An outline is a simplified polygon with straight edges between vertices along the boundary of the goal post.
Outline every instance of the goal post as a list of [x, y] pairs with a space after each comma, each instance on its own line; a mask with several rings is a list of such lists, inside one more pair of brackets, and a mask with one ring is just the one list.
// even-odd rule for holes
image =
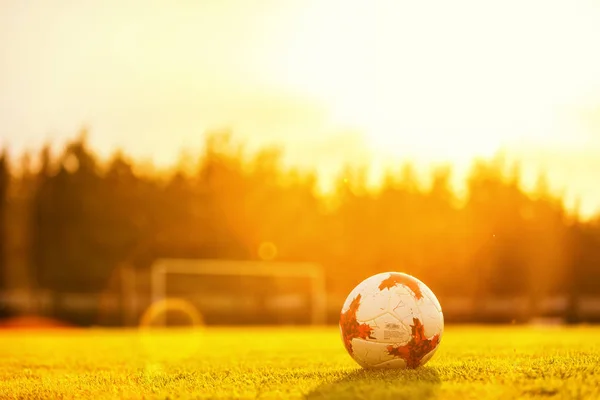
[[306, 279], [310, 281], [310, 289], [308, 294], [310, 299], [310, 324], [315, 325], [322, 325], [326, 323], [326, 293], [324, 272], [321, 265], [312, 263], [265, 261], [244, 261], [222, 260], [192, 259], [179, 259], [163, 258], [155, 261], [151, 267], [151, 299], [153, 303], [164, 301], [171, 296], [167, 292], [167, 283], [169, 276], [178, 275], [191, 275], [213, 277], [266, 278], [291, 278]]

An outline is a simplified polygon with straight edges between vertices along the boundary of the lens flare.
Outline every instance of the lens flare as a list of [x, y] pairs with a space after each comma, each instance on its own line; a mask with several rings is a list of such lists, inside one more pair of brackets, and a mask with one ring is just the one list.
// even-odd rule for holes
[[258, 250], [258, 254], [261, 260], [266, 261], [274, 260], [277, 256], [278, 252], [277, 246], [274, 243], [270, 242], [265, 242], [261, 243]]
[[[193, 304], [186, 300], [178, 298], [167, 298], [152, 303], [141, 317], [139, 325], [139, 341], [145, 361], [153, 365], [160, 365], [189, 358], [197, 354], [201, 347], [204, 323], [203, 317]], [[182, 313], [190, 324], [177, 327], [182, 329], [159, 329], [168, 327], [167, 313]]]
[[166, 326], [165, 318], [167, 313], [172, 312], [182, 313], [189, 319], [191, 326], [195, 328], [204, 325], [203, 317], [193, 304], [186, 300], [178, 298], [166, 298], [152, 303], [145, 311], [140, 320], [139, 328], [145, 328], [154, 327], [158, 323], [162, 326]]

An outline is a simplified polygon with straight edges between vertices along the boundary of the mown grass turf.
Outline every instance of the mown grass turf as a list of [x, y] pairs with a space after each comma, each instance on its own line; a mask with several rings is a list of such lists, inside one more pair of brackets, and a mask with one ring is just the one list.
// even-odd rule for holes
[[306, 328], [240, 328], [150, 333], [127, 331], [83, 331], [32, 333], [9, 331], [0, 333], [0, 398], [79, 398], [102, 399], [129, 398], [289, 398], [448, 399], [581, 398], [600, 399], [600, 328], [591, 327], [569, 328], [448, 327], [437, 354], [427, 366], [416, 370], [392, 371], [362, 371], [348, 355], [335, 328], [314, 329]]

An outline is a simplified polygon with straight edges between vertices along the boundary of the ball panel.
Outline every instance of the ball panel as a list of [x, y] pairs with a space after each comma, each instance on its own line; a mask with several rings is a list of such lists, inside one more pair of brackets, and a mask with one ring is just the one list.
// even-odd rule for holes
[[373, 366], [371, 366], [371, 368], [384, 369], [403, 369], [407, 368], [406, 362], [404, 360], [400, 359], [393, 359], [391, 360], [385, 361]]
[[408, 327], [394, 315], [386, 312], [386, 313], [368, 322], [373, 329], [373, 334], [374, 340], [380, 343], [405, 343], [409, 341], [411, 336], [409, 327]]
[[430, 337], [441, 332], [443, 322], [440, 317], [440, 314], [437, 310], [433, 304], [424, 304], [420, 307], [420, 320], [424, 327], [424, 333], [426, 337]]
[[382, 291], [386, 289], [390, 290], [399, 286], [403, 286], [410, 290], [411, 294], [418, 300], [423, 297], [419, 283], [419, 281], [407, 274], [392, 272], [390, 272], [382, 275], [387, 275], [387, 277], [380, 283], [379, 288]]
[[437, 347], [439, 343], [439, 333], [429, 338], [424, 335], [424, 327], [419, 319], [413, 317], [413, 325], [411, 325], [411, 339], [407, 344], [399, 345], [390, 345], [387, 349], [390, 354], [405, 360], [408, 368], [415, 368], [421, 365], [422, 358]]
[[384, 278], [384, 274], [378, 274], [364, 280], [355, 287], [348, 296], [344, 304], [342, 309], [342, 313], [346, 312], [350, 306], [351, 303], [356, 296], [360, 294], [363, 298], [367, 296], [372, 295], [379, 292], [375, 283], [377, 281]]
[[423, 366], [425, 364], [433, 357], [437, 350], [437, 347], [436, 347], [422, 358], [420, 364], [420, 366]]
[[352, 342], [354, 350], [353, 357], [361, 366], [365, 366], [373, 368], [385, 361], [394, 360], [394, 357], [389, 354], [387, 350], [388, 344], [375, 342], [374, 341], [359, 339], [354, 339]]
[[360, 284], [354, 289], [352, 291], [348, 296], [342, 308], [342, 314], [346, 313], [349, 309], [350, 308], [352, 303], [356, 298], [359, 294], [360, 295], [364, 288], [365, 284], [365, 282], [363, 282]]
[[426, 286], [422, 283], [424, 296], [432, 303], [440, 314], [442, 313], [442, 309], [440, 304], [437, 298], [433, 292]]
[[372, 329], [368, 324], [357, 321], [356, 314], [361, 302], [361, 296], [359, 293], [351, 302], [349, 308], [340, 316], [340, 329], [345, 347], [350, 354], [353, 354], [353, 350], [352, 339], [357, 338], [367, 339], [368, 338], [373, 338], [372, 333]]
[[375, 293], [362, 296], [362, 305], [357, 311], [356, 318], [360, 321], [367, 321], [372, 320], [378, 316], [382, 315], [388, 312], [389, 308], [389, 304], [390, 298], [388, 294], [377, 290]]
[[403, 320], [408, 316], [422, 317], [420, 305], [424, 302], [418, 301], [410, 294], [406, 293], [406, 289], [399, 288], [390, 294], [392, 299], [391, 303], [392, 305], [390, 310], [398, 319]]

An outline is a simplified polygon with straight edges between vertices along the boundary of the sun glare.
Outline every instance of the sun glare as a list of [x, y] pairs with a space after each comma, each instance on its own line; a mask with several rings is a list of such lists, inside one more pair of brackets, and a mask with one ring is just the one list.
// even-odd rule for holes
[[80, 4], [68, 13], [47, 8], [16, 9], [0, 16], [0, 33], [12, 38], [1, 51], [4, 56], [0, 74], [8, 84], [0, 97], [5, 132], [9, 132], [13, 152], [31, 148], [47, 139], [59, 142], [78, 131], [82, 123], [91, 127], [91, 145], [106, 158], [118, 146], [138, 159], [148, 159], [161, 167], [175, 165], [182, 149], [201, 149], [205, 131], [226, 128], [254, 149], [274, 144], [282, 147], [290, 164], [317, 169], [321, 180], [329, 180], [345, 163], [383, 165], [411, 162], [423, 169], [442, 162], [464, 171], [475, 156], [488, 158], [500, 150], [526, 160], [530, 169], [547, 170], [550, 180], [579, 194], [590, 207], [600, 203], [600, 194], [593, 171], [598, 165], [600, 118], [583, 115], [600, 105], [600, 53], [596, 50], [600, 37], [600, 4], [596, 1], [505, 0], [501, 1], [302, 0], [246, 2], [224, 0], [171, 4], [141, 9], [134, 5], [118, 9]]
[[[521, 14], [511, 12], [518, 4], [467, 2], [461, 7], [443, 2], [414, 3], [379, 1], [372, 3], [327, 2], [308, 7], [295, 16], [286, 36], [279, 38], [282, 45], [273, 75], [284, 86], [323, 104], [329, 111], [332, 126], [361, 130], [369, 147], [376, 153], [393, 157], [408, 157], [424, 162], [465, 163], [477, 156], [489, 156], [499, 150], [542, 142], [561, 145], [572, 140], [575, 123], [568, 120], [567, 111], [592, 89], [590, 79], [600, 64], [600, 58], [587, 55], [590, 44], [580, 40], [591, 27], [589, 20], [574, 7], [537, 2], [520, 3]], [[587, 60], [584, 64], [577, 63], [584, 55]]]

